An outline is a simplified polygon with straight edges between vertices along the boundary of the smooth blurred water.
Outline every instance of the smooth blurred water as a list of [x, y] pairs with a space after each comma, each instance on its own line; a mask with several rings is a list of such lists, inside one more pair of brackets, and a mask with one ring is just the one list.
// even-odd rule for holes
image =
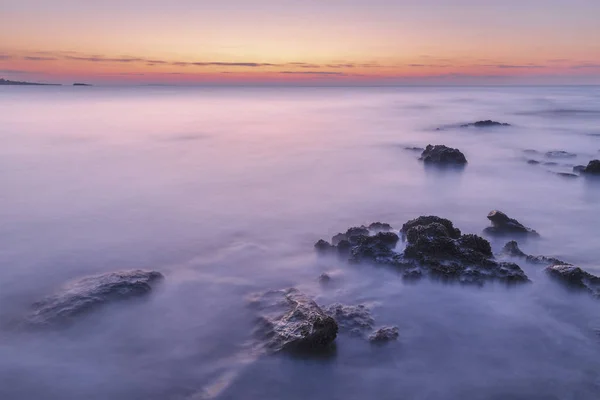
[[[351, 265], [315, 256], [313, 242], [357, 225], [383, 220], [398, 228], [407, 220], [427, 213], [449, 218], [464, 232], [481, 233], [489, 210], [500, 209], [541, 233], [541, 239], [520, 243], [527, 253], [555, 256], [599, 274], [600, 181], [556, 176], [600, 156], [600, 87], [333, 88], [200, 88], [2, 87], [0, 93], [0, 399], [198, 399], [203, 390], [217, 386], [217, 399], [600, 399], [600, 312], [598, 300], [566, 290], [547, 278], [541, 268], [520, 263], [534, 283], [513, 288], [490, 283], [481, 288], [422, 281], [408, 285], [391, 269]], [[398, 325], [400, 340], [381, 347], [343, 334], [338, 337], [335, 355], [323, 359], [248, 355], [244, 345], [250, 337], [255, 315], [246, 305], [246, 297], [252, 292], [296, 286], [324, 305], [335, 302], [371, 304], [378, 325]], [[132, 268], [157, 269], [167, 278], [147, 301], [118, 303], [88, 316], [64, 331], [24, 332], [12, 328], [33, 302], [51, 293], [65, 281], [90, 274]], [[462, 172], [426, 169], [405, 146], [424, 146], [430, 143], [461, 148], [470, 162]], [[524, 149], [569, 151], [578, 154], [574, 159], [557, 160], [558, 166], [527, 165], [529, 157], [545, 161], [544, 156], [525, 154]], [[513, 123], [511, 128], [435, 130], [440, 126], [484, 119]], [[324, 271], [333, 274], [332, 286], [320, 287], [316, 278]], [[506, 239], [491, 242], [498, 251]]]

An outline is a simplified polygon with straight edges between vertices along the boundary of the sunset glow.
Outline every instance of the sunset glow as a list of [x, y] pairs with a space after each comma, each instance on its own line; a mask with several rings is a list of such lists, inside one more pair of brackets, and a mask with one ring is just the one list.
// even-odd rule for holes
[[120, 2], [111, 0], [96, 4], [75, 1], [7, 0], [1, 8], [3, 22], [0, 26], [0, 77], [17, 80], [68, 83], [74, 81], [114, 84], [162, 83], [185, 84], [386, 84], [479, 83], [573, 84], [600, 83], [600, 24], [596, 21], [600, 11], [600, 1], [574, 0], [481, 2], [473, 0], [387, 1], [321, 1], [229, 0], [216, 2], [183, 0], [168, 3], [153, 0]]

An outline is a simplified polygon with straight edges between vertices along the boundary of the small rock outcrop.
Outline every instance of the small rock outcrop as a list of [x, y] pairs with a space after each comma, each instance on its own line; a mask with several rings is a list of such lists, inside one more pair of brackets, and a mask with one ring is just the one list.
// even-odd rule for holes
[[548, 158], [573, 158], [577, 156], [576, 154], [564, 151], [549, 151], [544, 154]]
[[125, 300], [146, 295], [151, 292], [153, 283], [164, 278], [161, 273], [154, 271], [133, 270], [127, 271], [113, 272], [99, 275], [86, 277], [66, 284], [55, 294], [33, 304], [33, 310], [27, 319], [30, 324], [43, 325], [67, 322], [82, 314], [89, 312], [108, 303]]
[[410, 151], [419, 152], [421, 152], [425, 149], [421, 147], [411, 146], [405, 146], [404, 149]]
[[484, 229], [484, 232], [491, 235], [522, 235], [539, 236], [539, 234], [534, 230], [525, 226], [515, 219], [509, 217], [504, 213], [498, 210], [494, 210], [489, 213], [487, 217], [493, 225]]
[[503, 123], [491, 120], [481, 120], [483, 121], [478, 121], [473, 123], [469, 123], [460, 125], [461, 128], [466, 128], [470, 127], [483, 128], [490, 127], [511, 126], [511, 125], [507, 123]]
[[402, 271], [403, 278], [417, 279], [425, 275], [442, 279], [481, 284], [486, 280], [494, 279], [506, 282], [525, 282], [529, 280], [519, 266], [513, 263], [495, 261], [489, 242], [479, 236], [470, 234], [462, 235], [459, 229], [449, 220], [435, 216], [423, 216], [406, 222], [400, 231], [406, 246], [403, 252], [396, 250], [400, 237], [393, 232], [380, 232], [374, 235], [361, 236], [352, 242], [343, 241], [338, 244], [337, 251], [342, 257], [353, 263], [371, 262], [377, 264], [392, 266]]
[[345, 305], [338, 303], [325, 307], [325, 313], [335, 319], [338, 324], [341, 331], [349, 333], [354, 336], [364, 336], [365, 332], [372, 330], [375, 322], [371, 314], [370, 308], [363, 304], [355, 305]]
[[466, 158], [460, 150], [442, 145], [428, 145], [422, 153], [420, 158], [425, 164], [448, 165], [463, 165], [467, 164]]
[[284, 290], [272, 291], [256, 295], [251, 300], [251, 304], [258, 307], [262, 313], [259, 318], [258, 327], [255, 334], [267, 350], [273, 352], [283, 351], [302, 352], [318, 352], [326, 349], [335, 341], [338, 331], [338, 325], [334, 319], [323, 311], [316, 303], [303, 293], [294, 288]]
[[600, 175], [600, 160], [593, 160], [588, 163], [588, 164], [582, 171], [583, 173], [588, 174]]
[[559, 264], [550, 266], [546, 270], [550, 275], [552, 277], [564, 283], [573, 288], [585, 290], [589, 292], [595, 296], [600, 298], [600, 278], [589, 273], [576, 266], [570, 265], [561, 265]]
[[395, 340], [397, 340], [399, 336], [399, 329], [396, 327], [383, 327], [378, 329], [369, 336], [369, 341], [373, 343], [383, 343]]
[[532, 159], [528, 159], [530, 160], [527, 160], [527, 163], [531, 165], [536, 165], [540, 164], [540, 161]]
[[517, 242], [513, 240], [506, 243], [502, 250], [502, 254], [506, 256], [517, 258], [521, 258], [528, 262], [532, 264], [547, 265], [571, 265], [567, 263], [554, 257], [538, 256], [529, 255], [523, 252], [519, 247]]
[[379, 222], [375, 222], [371, 224], [370, 224], [368, 228], [370, 231], [377, 232], [388, 232], [392, 230], [392, 226], [390, 224], [386, 223]]

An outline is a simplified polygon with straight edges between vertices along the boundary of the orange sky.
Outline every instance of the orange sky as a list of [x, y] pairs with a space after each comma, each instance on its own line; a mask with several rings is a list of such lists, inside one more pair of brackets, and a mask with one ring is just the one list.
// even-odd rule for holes
[[0, 8], [4, 20], [0, 27], [0, 76], [9, 79], [68, 83], [76, 80], [97, 83], [296, 83], [319, 84], [538, 83], [600, 83], [600, 0], [509, 0], [501, 1], [449, 0], [319, 0], [223, 0], [216, 2], [201, 0], [174, 0], [168, 3], [155, 0], [108, 0], [95, 4], [72, 0], [5, 0]]

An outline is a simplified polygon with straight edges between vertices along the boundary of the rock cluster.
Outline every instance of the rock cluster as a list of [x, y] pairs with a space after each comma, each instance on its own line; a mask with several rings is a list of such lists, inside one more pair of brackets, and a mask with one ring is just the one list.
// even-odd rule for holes
[[539, 234], [534, 230], [525, 226], [515, 219], [509, 217], [504, 213], [497, 210], [493, 210], [488, 214], [487, 218], [491, 221], [492, 225], [491, 227], [485, 228], [484, 232], [491, 235], [508, 235], [515, 234], [522, 235], [539, 236]]
[[463, 165], [467, 164], [467, 159], [461, 151], [457, 149], [448, 147], [444, 145], [433, 145], [429, 144], [422, 153], [420, 158], [425, 164], [448, 165]]

